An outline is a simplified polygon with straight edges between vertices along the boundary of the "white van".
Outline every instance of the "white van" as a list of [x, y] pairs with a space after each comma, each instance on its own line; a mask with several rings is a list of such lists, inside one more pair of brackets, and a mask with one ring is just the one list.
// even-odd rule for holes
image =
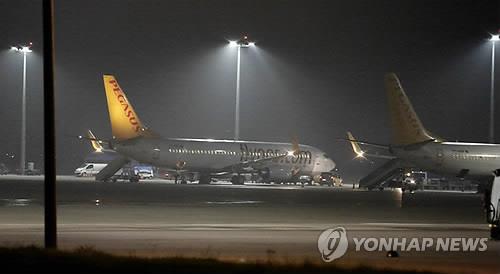
[[141, 169], [137, 171], [137, 175], [138, 175], [140, 179], [152, 179], [154, 176], [153, 170], [151, 169]]
[[81, 167], [77, 168], [74, 172], [75, 175], [79, 177], [94, 176], [102, 170], [107, 164], [103, 163], [84, 163]]

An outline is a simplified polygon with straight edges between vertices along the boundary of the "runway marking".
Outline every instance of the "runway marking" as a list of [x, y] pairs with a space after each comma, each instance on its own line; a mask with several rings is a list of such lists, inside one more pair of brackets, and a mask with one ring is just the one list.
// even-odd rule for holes
[[262, 201], [254, 201], [250, 200], [248, 201], [208, 201], [204, 203], [209, 204], [219, 204], [223, 205], [232, 204], [256, 204], [265, 203]]
[[358, 225], [379, 226], [397, 226], [418, 227], [472, 227], [483, 226], [487, 226], [487, 224], [469, 224], [449, 223], [389, 223], [379, 222], [377, 223], [361, 223]]
[[[313, 224], [309, 225], [297, 224], [268, 223], [262, 224], [258, 223], [238, 224], [209, 224], [205, 223], [195, 224], [172, 224], [150, 223], [99, 223], [95, 224], [81, 223], [71, 223], [67, 224], [60, 224], [58, 225], [61, 230], [72, 231], [105, 230], [186, 230], [260, 230], [287, 231], [320, 231], [331, 226], [341, 225], [353, 231], [368, 230], [372, 231], [403, 230], [412, 230], [431, 229], [444, 230], [448, 229], [477, 230], [485, 231], [489, 230], [488, 226], [484, 224], [428, 224], [406, 223], [369, 223], [347, 224]], [[43, 224], [31, 223], [26, 224], [20, 223], [4, 223], [0, 225], [0, 230], [43, 228]]]
[[[1, 206], [11, 207], [18, 206], [29, 206], [33, 200], [34, 199], [20, 198], [16, 198], [12, 199], [0, 199], [0, 205]], [[1, 205], [2, 204], [3, 202], [3, 205]]]

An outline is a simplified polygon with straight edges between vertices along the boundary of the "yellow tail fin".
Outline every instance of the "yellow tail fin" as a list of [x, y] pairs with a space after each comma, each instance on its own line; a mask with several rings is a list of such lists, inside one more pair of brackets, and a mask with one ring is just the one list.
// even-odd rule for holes
[[142, 135], [142, 133], [145, 129], [142, 124], [137, 114], [116, 80], [113, 75], [105, 75], [103, 76], [108, 108], [112, 130], [113, 138], [121, 140], [131, 139]]
[[404, 91], [398, 78], [395, 73], [390, 73], [385, 76], [385, 83], [391, 119], [391, 124], [393, 131], [393, 140], [395, 145], [406, 145], [424, 142], [434, 139], [423, 126]]
[[102, 146], [97, 140], [97, 139], [90, 129], [89, 129], [87, 134], [90, 140], [92, 146], [95, 152], [101, 152], [103, 151], [103, 147]]

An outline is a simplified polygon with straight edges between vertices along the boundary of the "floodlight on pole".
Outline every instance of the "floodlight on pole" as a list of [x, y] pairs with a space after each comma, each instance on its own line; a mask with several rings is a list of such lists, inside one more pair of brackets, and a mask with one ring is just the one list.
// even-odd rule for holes
[[237, 47], [237, 59], [236, 92], [235, 114], [235, 118], [234, 141], [239, 140], [240, 130], [239, 124], [240, 116], [240, 81], [241, 59], [241, 48], [247, 48], [255, 46], [255, 42], [249, 40], [247, 35], [236, 41], [235, 40], [229, 41], [229, 46], [233, 47]]
[[21, 145], [20, 162], [19, 166], [20, 174], [23, 175], [25, 174], [26, 164], [26, 62], [27, 54], [32, 52], [31, 48], [32, 44], [31, 41], [28, 46], [22, 45], [16, 46], [12, 46], [11, 49], [12, 50], [23, 54], [23, 71], [22, 94], [22, 115], [21, 138]]
[[492, 45], [491, 60], [491, 69], [490, 90], [490, 126], [489, 139], [490, 143], [494, 143], [495, 142], [494, 135], [494, 120], [495, 106], [494, 95], [495, 63], [495, 45], [500, 39], [500, 34], [491, 35], [491, 36], [489, 40], [490, 41]]

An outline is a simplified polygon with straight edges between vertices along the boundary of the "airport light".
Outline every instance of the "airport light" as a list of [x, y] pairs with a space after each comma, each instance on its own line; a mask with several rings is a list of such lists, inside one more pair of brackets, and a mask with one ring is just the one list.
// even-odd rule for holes
[[233, 47], [237, 47], [237, 64], [236, 87], [236, 92], [235, 119], [234, 140], [239, 140], [240, 130], [239, 124], [240, 116], [240, 81], [241, 59], [241, 48], [247, 48], [255, 46], [255, 42], [248, 40], [248, 36], [244, 35], [240, 40], [234, 41], [229, 41], [229, 46]]
[[23, 175], [25, 174], [26, 162], [26, 62], [27, 54], [32, 52], [31, 48], [32, 44], [31, 41], [28, 46], [11, 46], [11, 50], [23, 54], [23, 72], [22, 95], [22, 111], [21, 142], [20, 165], [20, 174]]
[[491, 35], [491, 36], [489, 40], [490, 41], [492, 46], [491, 61], [491, 74], [490, 95], [490, 139], [490, 143], [494, 143], [495, 142], [494, 137], [494, 109], [495, 105], [494, 102], [494, 86], [495, 64], [495, 46], [496, 42], [500, 40], [500, 34], [495, 34], [497, 35]]

